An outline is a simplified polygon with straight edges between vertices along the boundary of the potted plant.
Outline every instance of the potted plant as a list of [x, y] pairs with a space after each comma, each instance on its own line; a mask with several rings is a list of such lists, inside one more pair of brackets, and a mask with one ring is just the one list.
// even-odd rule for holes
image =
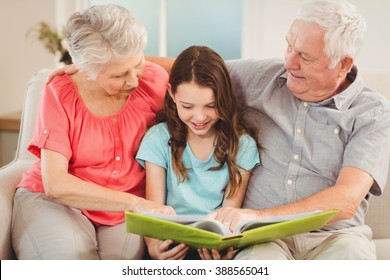
[[29, 30], [28, 35], [33, 35], [37, 37], [37, 39], [43, 43], [45, 48], [51, 53], [55, 55], [59, 53], [60, 57], [59, 61], [65, 64], [71, 64], [72, 62], [71, 58], [68, 51], [66, 47], [65, 38], [66, 37], [64, 29], [59, 32], [44, 21], [41, 21], [34, 26]]

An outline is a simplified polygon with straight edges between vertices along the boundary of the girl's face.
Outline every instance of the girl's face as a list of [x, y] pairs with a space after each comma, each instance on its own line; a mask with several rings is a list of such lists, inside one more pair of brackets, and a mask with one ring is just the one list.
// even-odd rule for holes
[[187, 125], [189, 134], [200, 137], [209, 137], [214, 135], [214, 125], [219, 119], [215, 107], [215, 95], [212, 89], [207, 87], [200, 86], [192, 81], [189, 83], [183, 83], [178, 86], [175, 94], [169, 93], [176, 104], [178, 115], [183, 123]]

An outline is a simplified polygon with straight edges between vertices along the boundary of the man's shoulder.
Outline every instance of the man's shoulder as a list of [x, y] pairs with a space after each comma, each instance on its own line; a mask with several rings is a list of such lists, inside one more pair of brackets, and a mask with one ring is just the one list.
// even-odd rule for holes
[[272, 58], [270, 59], [244, 59], [228, 60], [227, 59], [226, 64], [229, 69], [233, 69], [237, 68], [238, 69], [250, 71], [257, 70], [276, 72], [280, 71], [283, 69], [284, 71], [284, 63], [282, 59], [278, 58]]
[[276, 58], [271, 59], [244, 59], [230, 60], [226, 62], [228, 69], [233, 81], [238, 80], [240, 81], [240, 84], [248, 85], [260, 83], [262, 84], [267, 83], [283, 74], [285, 71], [283, 60]]

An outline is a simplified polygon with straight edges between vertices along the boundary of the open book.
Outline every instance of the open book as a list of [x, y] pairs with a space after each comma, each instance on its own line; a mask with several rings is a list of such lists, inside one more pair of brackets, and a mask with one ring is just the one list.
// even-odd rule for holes
[[259, 243], [267, 242], [300, 233], [317, 230], [323, 227], [339, 210], [325, 211], [316, 211], [292, 215], [263, 218], [247, 221], [242, 223], [232, 232], [224, 225], [221, 222], [201, 216], [166, 215], [153, 213], [145, 213], [141, 214], [129, 212], [125, 212], [127, 232], [137, 234], [162, 240], [170, 239], [178, 243], [185, 243], [194, 248], [204, 248], [221, 250], [230, 247], [239, 248]]

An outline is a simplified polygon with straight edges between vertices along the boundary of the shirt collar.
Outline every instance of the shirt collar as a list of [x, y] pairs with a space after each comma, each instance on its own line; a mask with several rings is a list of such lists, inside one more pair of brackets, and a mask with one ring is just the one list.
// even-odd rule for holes
[[[364, 86], [363, 80], [356, 66], [354, 65], [349, 73], [347, 74], [347, 78], [351, 83], [348, 88], [336, 95], [320, 102], [310, 103], [313, 106], [333, 106], [339, 110], [343, 111], [348, 109], [359, 92], [361, 92]], [[285, 71], [278, 77], [278, 83], [279, 87], [283, 87], [286, 83], [287, 79], [287, 71]]]

